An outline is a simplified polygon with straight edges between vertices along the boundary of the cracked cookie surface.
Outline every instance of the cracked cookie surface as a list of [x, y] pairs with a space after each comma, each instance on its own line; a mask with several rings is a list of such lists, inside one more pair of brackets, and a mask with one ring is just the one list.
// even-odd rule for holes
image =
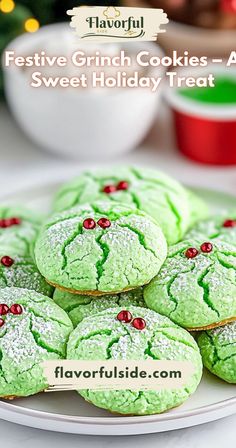
[[[134, 289], [147, 283], [157, 274], [165, 259], [167, 251], [167, 244], [161, 228], [153, 219], [142, 212], [120, 204], [112, 204], [108, 202], [98, 202], [91, 205], [83, 205], [58, 214], [51, 217], [43, 227], [36, 242], [35, 251], [36, 263], [42, 275], [52, 284], [73, 293], [100, 295], [104, 293], [118, 293], [130, 289]], [[110, 224], [109, 228], [101, 228], [97, 222], [102, 218], [108, 219]], [[92, 219], [96, 225], [95, 228], [89, 229], [83, 227], [86, 219]]]
[[236, 245], [236, 211], [231, 210], [227, 213], [222, 214], [213, 216], [198, 223], [185, 235], [185, 239], [198, 239], [217, 240], [224, 241], [230, 244]]
[[[37, 268], [33, 260], [29, 257], [22, 257], [14, 254], [14, 252], [10, 254], [13, 262], [12, 266], [4, 266], [0, 261], [0, 289], [7, 287], [14, 287], [27, 289], [32, 290], [47, 296], [52, 297], [54, 289], [51, 285], [48, 284]], [[4, 254], [0, 254], [0, 260]]]
[[35, 394], [47, 388], [47, 382], [40, 364], [44, 361], [65, 358], [67, 341], [72, 328], [72, 324], [66, 313], [55, 304], [52, 299], [32, 291], [18, 288], [5, 288], [0, 290], [0, 303], [6, 305], [10, 308], [14, 304], [19, 304], [22, 308], [22, 313], [19, 315], [15, 315], [10, 312], [0, 318], [5, 322], [0, 328], [0, 397], [14, 396], [19, 397]]
[[[30, 210], [22, 206], [14, 205], [2, 205], [0, 208], [0, 244], [1, 252], [9, 253], [7, 252], [11, 251], [20, 255], [25, 256], [32, 255], [34, 242], [36, 238], [39, 228], [41, 224], [41, 217], [37, 213]], [[13, 218], [17, 218], [19, 220], [19, 224], [15, 225], [7, 225], [5, 226], [1, 224], [8, 221]]]
[[115, 295], [116, 294], [102, 296], [98, 298], [96, 297], [71, 294], [67, 292], [56, 289], [54, 293], [53, 298], [56, 304], [66, 311], [74, 326], [75, 327], [85, 318], [103, 311], [110, 308], [119, 307], [126, 307], [131, 305], [136, 306], [142, 307], [146, 307], [143, 297], [143, 288], [138, 288], [131, 291], [129, 291]]
[[221, 327], [204, 332], [198, 337], [198, 343], [201, 353], [204, 365], [211, 372], [222, 379], [230, 383], [236, 384], [236, 322], [233, 322]]
[[[148, 307], [170, 318], [179, 325], [189, 329], [198, 329], [210, 326], [218, 326], [224, 321], [236, 319], [236, 252], [235, 247], [227, 243], [220, 241], [212, 241], [213, 247], [211, 253], [202, 253], [200, 246], [205, 241], [193, 240], [187, 240], [171, 247], [166, 260], [162, 268], [159, 273], [144, 290], [144, 298]], [[199, 251], [198, 255], [193, 258], [186, 258], [186, 250], [193, 247]]]
[[125, 309], [130, 311], [134, 317], [140, 317], [145, 319], [146, 325], [145, 329], [141, 331], [136, 329], [130, 324], [124, 324], [117, 319], [118, 314], [123, 308], [113, 308], [83, 320], [71, 334], [69, 340], [67, 354], [68, 359], [81, 360], [147, 360], [151, 359], [160, 360], [192, 361], [194, 370], [183, 387], [178, 389], [164, 389], [160, 391], [147, 390], [143, 391], [125, 390], [80, 390], [79, 393], [88, 401], [99, 407], [123, 414], [145, 415], [164, 412], [183, 403], [196, 389], [200, 381], [202, 373], [202, 362], [198, 347], [192, 336], [185, 330], [179, 327], [167, 318], [144, 308], [129, 306]]
[[[54, 211], [62, 211], [80, 204], [88, 203], [99, 200], [107, 200], [113, 203], [123, 203], [145, 212], [154, 218], [160, 225], [169, 244], [173, 244], [181, 239], [186, 231], [189, 224], [189, 205], [186, 191], [178, 182], [166, 175], [158, 171], [146, 168], [130, 167], [117, 167], [116, 170], [107, 169], [85, 172], [62, 187], [57, 194], [54, 203]], [[119, 189], [119, 182], [126, 182], [127, 189]], [[113, 189], [112, 193], [107, 193], [103, 191], [108, 185]]]

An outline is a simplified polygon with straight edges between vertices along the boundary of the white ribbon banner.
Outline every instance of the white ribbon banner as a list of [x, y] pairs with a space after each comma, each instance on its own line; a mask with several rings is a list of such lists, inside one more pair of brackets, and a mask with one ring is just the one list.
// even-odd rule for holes
[[81, 39], [89, 41], [109, 42], [135, 41], [155, 41], [159, 33], [166, 32], [161, 27], [169, 22], [167, 15], [162, 9], [142, 8], [118, 7], [108, 6], [110, 7], [94, 6], [80, 6], [67, 11], [67, 15], [72, 16], [70, 26], [75, 30], [75, 34]]

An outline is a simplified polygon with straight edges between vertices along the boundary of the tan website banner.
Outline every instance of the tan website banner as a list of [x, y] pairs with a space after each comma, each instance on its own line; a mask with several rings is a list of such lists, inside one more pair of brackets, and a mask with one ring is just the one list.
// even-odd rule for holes
[[59, 360], [47, 361], [43, 363], [44, 373], [48, 381], [49, 386], [55, 386], [64, 389], [88, 389], [101, 390], [110, 389], [152, 390], [173, 389], [183, 387], [194, 372], [194, 366], [191, 362], [185, 361], [166, 361], [150, 360], [134, 361], [129, 360], [85, 361]]
[[80, 6], [67, 11], [67, 15], [72, 16], [71, 23], [71, 27], [75, 29], [75, 34], [80, 38], [85, 40], [94, 41], [114, 42], [131, 40], [146, 41], [155, 41], [159, 33], [166, 32], [161, 27], [169, 22], [167, 15], [162, 9], [142, 8], [118, 7], [108, 6], [110, 7], [96, 6]]

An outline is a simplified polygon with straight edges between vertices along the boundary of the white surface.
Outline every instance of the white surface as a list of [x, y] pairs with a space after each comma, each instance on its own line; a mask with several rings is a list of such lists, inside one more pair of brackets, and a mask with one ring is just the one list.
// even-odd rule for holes
[[[37, 448], [43, 446], [59, 447], [66, 446], [70, 448], [79, 446], [91, 448], [95, 445], [99, 447], [108, 447], [112, 445], [116, 447], [144, 447], [142, 446], [165, 448], [174, 447], [207, 448], [211, 446], [218, 447], [235, 445], [236, 429], [236, 415], [226, 419], [197, 427], [162, 434], [116, 438], [112, 437], [96, 437], [80, 436], [75, 436], [52, 433], [22, 427], [1, 421], [0, 423], [1, 445], [11, 448], [21, 445], [27, 448], [33, 446]], [[37, 148], [23, 136], [11, 119], [4, 106], [0, 106], [0, 151], [1, 155], [0, 176], [1, 192], [11, 193], [18, 185], [19, 188], [32, 185], [32, 180], [36, 184], [49, 179], [57, 173], [62, 173], [62, 177], [75, 173], [77, 168], [73, 162], [69, 162], [64, 159], [55, 159], [50, 155]], [[235, 167], [227, 168], [211, 168], [195, 165], [170, 150], [173, 145], [168, 117], [164, 116], [162, 121], [151, 134], [145, 146], [145, 152], [143, 149], [137, 150], [120, 160], [113, 160], [113, 163], [134, 163], [145, 164], [158, 167], [165, 170], [176, 177], [187, 183], [220, 189], [224, 191], [236, 193], [236, 171]], [[164, 132], [168, 139], [163, 140]], [[155, 147], [152, 145], [155, 140]]]
[[[11, 402], [0, 400], [0, 417], [8, 421], [38, 428], [69, 433], [93, 435], [133, 435], [160, 432], [193, 426], [219, 419], [236, 413], [236, 390], [235, 385], [230, 385], [222, 381], [205, 371], [201, 383], [196, 392], [183, 405], [160, 415], [125, 417], [113, 415], [86, 402], [75, 392], [40, 394], [31, 397], [15, 400]], [[59, 186], [57, 182], [47, 184], [43, 183], [41, 187], [32, 187], [30, 191], [15, 192], [10, 199], [19, 203], [23, 203], [31, 208], [46, 212], [50, 207], [52, 198]], [[197, 189], [198, 194], [208, 202], [212, 211], [222, 211], [222, 209], [233, 209], [235, 202], [235, 196], [203, 189]]]

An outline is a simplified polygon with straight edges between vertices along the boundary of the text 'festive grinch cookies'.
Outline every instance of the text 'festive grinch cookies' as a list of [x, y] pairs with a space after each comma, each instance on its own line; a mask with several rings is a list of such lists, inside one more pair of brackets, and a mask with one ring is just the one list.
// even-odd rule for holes
[[236, 212], [232, 211], [228, 213], [223, 215], [217, 215], [210, 218], [202, 221], [195, 225], [186, 235], [186, 239], [208, 239], [213, 240], [217, 239], [218, 240], [225, 241], [231, 244], [236, 245]]
[[222, 327], [207, 331], [202, 333], [198, 339], [198, 345], [199, 345], [204, 364], [208, 370], [222, 379], [230, 383], [236, 383], [236, 322], [232, 322]]
[[161, 227], [169, 244], [173, 244], [181, 239], [188, 228], [189, 222], [189, 205], [186, 191], [178, 182], [161, 172], [146, 168], [132, 168], [118, 167], [115, 169], [105, 169], [93, 172], [86, 172], [64, 185], [59, 191], [55, 199], [54, 206], [55, 211], [61, 211], [72, 207], [78, 204], [89, 203], [98, 200], [107, 200], [113, 202], [123, 203], [145, 212], [157, 220]]
[[235, 247], [221, 241], [207, 242], [201, 242], [194, 240], [189, 241], [184, 241], [170, 248], [167, 259], [158, 275], [144, 290], [144, 298], [148, 307], [162, 314], [167, 316], [180, 325], [186, 328], [195, 330], [216, 327], [225, 323], [236, 319], [236, 256]]
[[200, 381], [202, 372], [202, 363], [198, 347], [192, 336], [185, 330], [177, 326], [167, 318], [144, 308], [130, 306], [125, 309], [119, 308], [110, 309], [83, 320], [71, 334], [68, 344], [67, 355], [68, 359], [76, 360], [147, 360], [164, 360], [191, 361], [195, 369], [185, 385], [178, 389], [164, 389], [160, 391], [148, 390], [141, 391], [127, 390], [80, 390], [79, 393], [88, 401], [101, 408], [107, 409], [113, 412], [129, 415], [130, 414], [143, 415], [159, 413], [180, 405], [195, 391]]
[[1, 252], [8, 253], [9, 250], [23, 256], [32, 254], [32, 247], [34, 243], [39, 227], [41, 223], [40, 217], [36, 213], [29, 210], [21, 206], [0, 206], [0, 248]]
[[55, 290], [53, 297], [54, 300], [57, 304], [59, 306], [66, 311], [75, 327], [85, 318], [103, 311], [110, 308], [119, 306], [126, 307], [131, 305], [135, 306], [146, 307], [143, 297], [143, 291], [142, 287], [137, 289], [115, 295], [108, 295], [102, 296], [98, 298], [96, 297], [79, 295], [71, 294], [67, 292], [60, 290]]
[[17, 255], [1, 255], [0, 251], [0, 288], [11, 287], [16, 287], [23, 288], [36, 291], [37, 292], [50, 297], [52, 296], [54, 289], [51, 285], [48, 284], [42, 275], [41, 275], [33, 261], [30, 257], [21, 257]]
[[1, 355], [0, 370], [0, 397], [19, 397], [32, 395], [44, 390], [48, 387], [47, 381], [44, 376], [41, 364], [43, 361], [64, 358], [66, 353], [66, 346], [69, 335], [73, 327], [71, 322], [66, 313], [55, 304], [52, 300], [47, 297], [27, 289], [13, 288], [0, 289], [0, 351]]
[[42, 229], [36, 244], [35, 253], [38, 268], [47, 281], [55, 286], [73, 293], [95, 295], [101, 295], [105, 293], [116, 293], [136, 288], [149, 282], [158, 272], [165, 259], [167, 251], [166, 241], [162, 231], [158, 224], [143, 212], [121, 205], [108, 202], [80, 206], [51, 217]]

